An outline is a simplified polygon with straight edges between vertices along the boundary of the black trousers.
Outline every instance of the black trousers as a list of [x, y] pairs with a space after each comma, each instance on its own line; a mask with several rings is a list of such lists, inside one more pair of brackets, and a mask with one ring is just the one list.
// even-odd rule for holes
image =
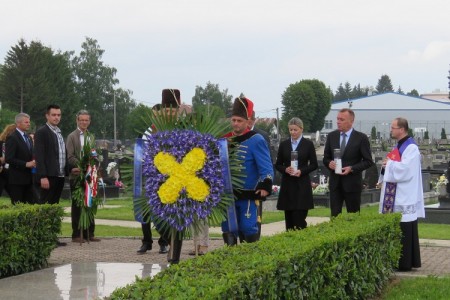
[[9, 187], [9, 194], [11, 199], [11, 203], [14, 205], [18, 203], [22, 203], [35, 204], [36, 200], [34, 197], [33, 189], [33, 185], [31, 184], [24, 185], [14, 184], [10, 184]]
[[418, 228], [418, 221], [416, 220], [411, 222], [401, 222], [400, 225], [402, 233], [401, 244], [402, 242], [402, 251], [401, 256], [399, 260], [399, 270], [404, 271], [408, 271], [412, 268], [417, 268], [421, 267], [420, 247], [419, 243]]
[[49, 182], [50, 186], [49, 189], [41, 189], [39, 203], [42, 204], [59, 204], [60, 197], [64, 186], [65, 181], [65, 177], [48, 177]]
[[[143, 234], [143, 240], [141, 240], [145, 243], [153, 243], [152, 236], [151, 228], [151, 224], [150, 222], [148, 223], [141, 223], [141, 226]], [[160, 233], [160, 237], [158, 240], [158, 244], [161, 246], [168, 246], [169, 244], [169, 238], [166, 236], [165, 236], [158, 231]]]
[[0, 197], [3, 193], [3, 191], [5, 191], [9, 194], [7, 195], [10, 196], [9, 187], [9, 181], [8, 170], [3, 168], [2, 172], [0, 172]]
[[330, 201], [331, 217], [335, 217], [341, 213], [342, 213], [342, 208], [345, 201], [346, 209], [348, 213], [356, 213], [360, 211], [361, 196], [361, 192], [344, 192], [342, 188], [338, 189], [330, 192]]
[[307, 225], [306, 218], [308, 214], [308, 210], [288, 210], [286, 211], [285, 212], [285, 218], [286, 230], [294, 230], [303, 229], [307, 227]]

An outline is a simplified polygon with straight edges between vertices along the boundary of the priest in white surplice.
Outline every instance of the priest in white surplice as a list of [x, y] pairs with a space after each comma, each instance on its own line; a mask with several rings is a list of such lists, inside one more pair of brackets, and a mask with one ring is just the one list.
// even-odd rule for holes
[[418, 147], [413, 138], [408, 136], [408, 121], [403, 118], [395, 118], [391, 124], [391, 136], [398, 141], [396, 146], [383, 161], [380, 179], [382, 186], [380, 200], [380, 213], [401, 212], [402, 214], [401, 224], [402, 238], [402, 253], [399, 262], [398, 271], [409, 271], [413, 268], [417, 268], [421, 267], [421, 263], [418, 230], [418, 223], [417, 219], [425, 217], [421, 168], [421, 155]]

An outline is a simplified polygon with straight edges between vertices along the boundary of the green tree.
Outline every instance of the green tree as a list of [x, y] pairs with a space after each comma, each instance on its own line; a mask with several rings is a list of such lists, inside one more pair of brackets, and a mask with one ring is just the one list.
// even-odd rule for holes
[[[303, 122], [305, 132], [311, 132], [322, 129], [324, 121], [324, 118], [329, 111], [331, 104], [332, 93], [326, 88], [324, 84], [317, 80], [302, 80], [302, 81], [289, 85], [289, 86], [282, 95], [282, 103], [284, 107], [280, 124], [280, 130], [284, 132], [286, 131], [288, 121], [294, 117], [299, 117]], [[320, 91], [314, 91], [314, 88], [324, 89]], [[323, 96], [323, 98], [318, 99], [318, 96]], [[326, 103], [319, 103], [320, 100]]]
[[[18, 112], [14, 112], [7, 109], [1, 109], [0, 112], [0, 132], [4, 129], [6, 125], [13, 124], [15, 121], [15, 114], [16, 116]], [[33, 130], [34, 128], [30, 129]]]
[[115, 89], [114, 86], [120, 82], [115, 76], [117, 72], [116, 68], [107, 66], [101, 59], [105, 51], [98, 44], [97, 40], [88, 37], [82, 44], [82, 49], [79, 56], [74, 56], [72, 60], [72, 64], [76, 78], [76, 90], [85, 109], [89, 110], [92, 118], [90, 129], [95, 135], [104, 138], [112, 138], [114, 135], [114, 105], [116, 109], [117, 139], [124, 138], [125, 128], [125, 121], [129, 113], [136, 105], [135, 101], [131, 98], [129, 90]]
[[424, 132], [424, 137], [422, 138], [426, 139], [429, 139], [429, 134], [428, 130]]
[[442, 128], [441, 131], [441, 139], [447, 139], [447, 137], [446, 133], [445, 128]]
[[351, 85], [348, 81], [343, 85], [341, 82], [334, 96], [333, 102], [341, 101], [342, 100], [346, 100], [350, 99], [352, 95], [351, 96], [352, 90]]
[[412, 96], [419, 97], [419, 94], [417, 90], [415, 89], [412, 90], [408, 93], [407, 94], [408, 96]]
[[125, 133], [126, 137], [136, 137], [143, 133], [147, 130], [150, 125], [148, 122], [149, 118], [149, 115], [151, 115], [152, 111], [151, 107], [149, 107], [143, 104], [139, 104], [134, 108], [133, 108], [127, 116], [126, 122]]
[[369, 88], [367, 87], [363, 87], [362, 89], [359, 83], [358, 85], [354, 86], [351, 92], [352, 98], [357, 98], [366, 97], [368, 94]]
[[4, 107], [13, 111], [22, 111], [28, 113], [31, 117], [32, 121], [40, 125], [45, 124], [45, 110], [48, 105], [53, 103], [61, 106], [63, 116], [60, 126], [63, 132], [69, 131], [69, 123], [73, 124], [74, 121], [63, 117], [66, 115], [71, 115], [78, 102], [77, 97], [74, 91], [74, 79], [69, 61], [70, 53], [55, 52], [49, 47], [44, 46], [40, 41], [32, 41], [29, 45], [22, 39], [8, 51], [2, 71], [0, 74], [0, 98]]
[[401, 88], [401, 86], [399, 86], [397, 90], [397, 93], [403, 95], [405, 94]]
[[371, 130], [371, 138], [372, 140], [376, 140], [377, 138], [377, 133], [376, 128], [374, 125]]
[[356, 85], [352, 88], [350, 83], [346, 81], [344, 85], [340, 84], [336, 91], [336, 93], [333, 98], [333, 102], [352, 99], [358, 98], [365, 97], [368, 95], [369, 89], [368, 87], [363, 87], [359, 84]]
[[332, 96], [333, 98], [332, 91], [326, 87], [324, 83], [316, 79], [311, 80], [303, 80], [301, 81], [309, 85], [312, 89], [315, 96], [316, 105], [314, 111], [310, 112], [313, 114], [310, 125], [309, 129], [310, 133], [315, 131], [320, 130], [324, 127], [325, 119], [326, 115], [329, 113], [331, 106]]
[[210, 112], [213, 110], [221, 111], [223, 116], [229, 116], [232, 106], [232, 100], [233, 96], [228, 94], [228, 89], [223, 90], [221, 91], [218, 84], [214, 84], [208, 81], [206, 87], [196, 86], [195, 90], [195, 94], [192, 98], [193, 110], [197, 113]]
[[380, 79], [379, 78], [378, 83], [376, 87], [376, 90], [378, 94], [390, 92], [392, 92], [394, 91], [392, 83], [390, 77], [387, 75], [382, 75]]

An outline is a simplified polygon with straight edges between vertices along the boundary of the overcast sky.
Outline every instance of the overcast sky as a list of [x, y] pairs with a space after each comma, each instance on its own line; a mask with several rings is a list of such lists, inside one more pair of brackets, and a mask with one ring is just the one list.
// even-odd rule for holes
[[289, 85], [304, 79], [320, 79], [335, 92], [340, 83], [348, 81], [353, 85], [375, 86], [382, 74], [388, 74], [396, 91], [399, 85], [405, 93], [415, 88], [421, 94], [440, 90], [447, 93], [450, 58], [450, 0], [381, 0], [375, 1], [347, 0], [343, 1], [317, 0], [271, 0], [129, 0], [125, 1], [107, 0], [28, 0], [0, 0], [0, 64], [8, 51], [22, 37], [28, 42], [38, 40], [56, 50], [80, 52], [86, 37], [95, 38], [104, 51], [103, 63], [116, 68], [121, 88], [131, 90], [137, 102], [152, 105], [161, 101], [161, 90], [165, 88], [180, 88], [183, 103], [191, 104], [196, 86], [205, 86], [209, 80], [235, 97], [242, 92], [255, 102], [257, 117], [274, 117], [276, 107], [281, 108], [281, 95]]

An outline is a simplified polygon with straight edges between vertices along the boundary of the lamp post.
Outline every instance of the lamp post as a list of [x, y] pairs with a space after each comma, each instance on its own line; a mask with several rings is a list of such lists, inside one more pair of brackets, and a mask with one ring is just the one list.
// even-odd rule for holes
[[115, 90], [113, 90], [113, 107], [114, 129], [114, 148], [116, 148], [117, 144], [117, 140], [116, 119], [116, 97]]

